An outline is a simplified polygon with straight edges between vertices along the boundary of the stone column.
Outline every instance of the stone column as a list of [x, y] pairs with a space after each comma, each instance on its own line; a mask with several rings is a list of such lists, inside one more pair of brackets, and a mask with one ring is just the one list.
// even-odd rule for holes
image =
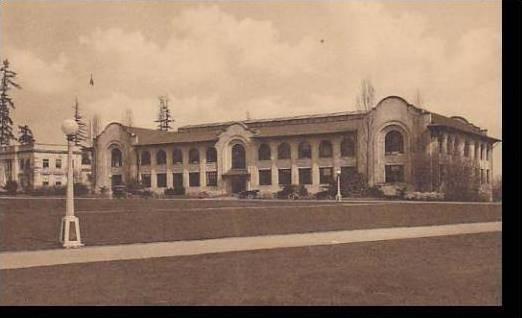
[[312, 184], [314, 187], [318, 187], [320, 183], [319, 164], [319, 147], [320, 141], [315, 139], [314, 139], [309, 142], [311, 143], [310, 144], [312, 149], [312, 159], [311, 157], [312, 165]]
[[166, 154], [166, 176], [167, 188], [173, 188], [173, 149], [169, 147], [165, 148]]
[[188, 172], [189, 158], [188, 154], [189, 148], [187, 147], [181, 147], [183, 160], [182, 170], [183, 176], [183, 186], [187, 192], [189, 189], [189, 170]]
[[297, 164], [298, 156], [298, 146], [299, 142], [294, 140], [293, 140], [289, 142], [291, 149], [291, 184], [295, 184], [295, 185], [299, 184], [299, 176]]
[[277, 159], [277, 150], [278, 144], [272, 142], [268, 145], [270, 145], [271, 153], [271, 170], [272, 184], [272, 188], [278, 188], [279, 186], [278, 174]]
[[199, 146], [198, 149], [200, 157], [200, 162], [199, 166], [200, 174], [200, 188], [206, 187], [206, 147], [204, 146]]

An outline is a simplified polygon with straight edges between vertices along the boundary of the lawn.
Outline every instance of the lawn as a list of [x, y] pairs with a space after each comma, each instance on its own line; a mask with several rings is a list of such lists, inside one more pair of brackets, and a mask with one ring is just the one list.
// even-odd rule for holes
[[0, 290], [0, 305], [106, 305], [110, 304], [131, 305], [343, 305], [501, 305], [501, 232], [465, 235], [308, 247], [138, 260], [130, 260], [54, 266], [0, 271], [2, 286]]
[[[143, 199], [115, 200], [104, 199], [100, 200], [78, 199], [76, 203], [76, 214], [80, 219], [82, 241], [87, 245], [98, 245], [200, 239], [241, 236], [296, 233], [321, 231], [460, 223], [496, 221], [501, 220], [501, 205], [495, 204], [399, 203], [377, 202], [373, 204], [356, 203], [344, 205], [323, 201], [204, 200], [147, 200]], [[58, 248], [58, 237], [60, 221], [65, 212], [65, 199], [0, 199], [0, 251], [28, 250]]]

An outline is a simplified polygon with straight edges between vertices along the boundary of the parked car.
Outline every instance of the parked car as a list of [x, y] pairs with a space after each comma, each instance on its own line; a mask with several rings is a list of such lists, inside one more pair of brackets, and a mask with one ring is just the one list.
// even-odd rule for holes
[[114, 198], [127, 198], [128, 194], [127, 191], [127, 187], [124, 185], [117, 185], [112, 187], [112, 194]]
[[324, 186], [323, 189], [315, 194], [315, 198], [321, 200], [334, 200], [336, 195], [336, 194], [330, 186]]
[[252, 199], [256, 198], [258, 193], [259, 193], [259, 190], [246, 190], [248, 191], [243, 191], [239, 193], [239, 198], [243, 198]]
[[287, 199], [296, 200], [303, 197], [307, 197], [308, 196], [308, 192], [306, 188], [302, 185], [285, 185], [282, 190], [276, 193], [275, 192], [275, 197], [282, 199]]

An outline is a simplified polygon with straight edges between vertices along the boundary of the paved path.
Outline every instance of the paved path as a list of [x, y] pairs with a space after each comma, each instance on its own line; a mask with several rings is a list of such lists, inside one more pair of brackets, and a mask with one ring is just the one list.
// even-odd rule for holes
[[502, 222], [485, 222], [483, 223], [469, 223], [445, 225], [372, 229], [294, 234], [241, 237], [186, 241], [165, 242], [85, 247], [77, 249], [62, 249], [39, 251], [31, 251], [9, 252], [0, 253], [0, 269], [10, 269], [78, 263], [151, 258], [218, 253], [240, 251], [337, 244], [360, 242], [452, 235], [502, 231]]

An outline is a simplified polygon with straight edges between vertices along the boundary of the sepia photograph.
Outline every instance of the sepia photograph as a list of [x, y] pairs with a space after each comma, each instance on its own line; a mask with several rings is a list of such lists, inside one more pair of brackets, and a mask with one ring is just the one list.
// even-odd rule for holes
[[0, 307], [15, 306], [438, 306], [503, 306], [502, 174], [502, 0], [423, 1], [389, 0], [174, 1], [4, 0], [0, 6]]

